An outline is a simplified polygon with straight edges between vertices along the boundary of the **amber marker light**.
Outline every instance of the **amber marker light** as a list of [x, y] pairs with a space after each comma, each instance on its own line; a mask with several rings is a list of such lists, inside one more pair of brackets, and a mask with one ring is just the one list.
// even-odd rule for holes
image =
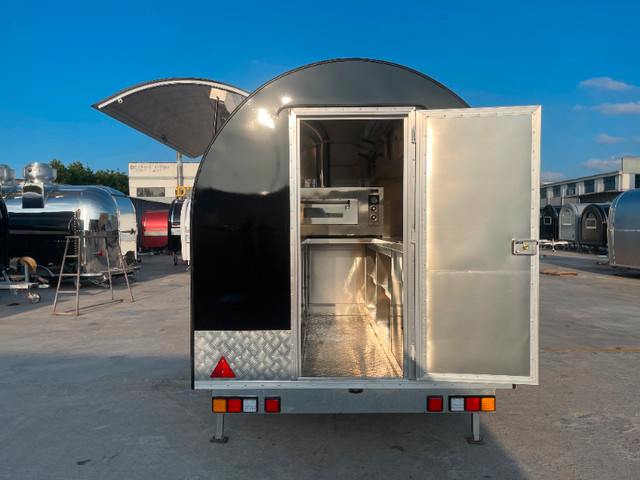
[[482, 397], [481, 400], [481, 411], [486, 412], [491, 412], [495, 411], [496, 408], [495, 397]]
[[223, 398], [213, 398], [212, 405], [212, 409], [213, 413], [226, 413], [227, 411], [227, 399]]

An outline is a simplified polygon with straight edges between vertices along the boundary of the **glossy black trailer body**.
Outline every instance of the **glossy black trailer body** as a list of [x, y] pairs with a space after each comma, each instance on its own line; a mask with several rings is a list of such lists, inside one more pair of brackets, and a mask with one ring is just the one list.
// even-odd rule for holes
[[288, 113], [291, 108], [307, 106], [322, 107], [338, 107], [413, 106], [424, 109], [463, 108], [469, 106], [450, 90], [427, 76], [402, 66], [373, 60], [349, 59], [317, 63], [288, 72], [259, 88], [239, 106], [216, 136], [203, 158], [195, 183], [192, 209], [192, 330], [221, 331], [290, 330], [290, 275], [289, 134]]
[[562, 206], [546, 205], [541, 212], [540, 239], [545, 240], [558, 240], [558, 236], [559, 218], [558, 214]]
[[9, 228], [8, 213], [2, 196], [0, 196], [0, 272], [9, 266]]
[[10, 235], [9, 250], [12, 257], [27, 256], [37, 259], [38, 263], [44, 265], [59, 264], [64, 254], [66, 236], [78, 234], [77, 222], [74, 222], [74, 211], [66, 211], [52, 212], [44, 216], [41, 211], [35, 212], [24, 211], [11, 213], [11, 230], [21, 233]]
[[580, 244], [586, 246], [596, 248], [603, 248], [607, 247], [607, 225], [609, 206], [608, 204], [589, 204], [584, 210], [581, 215], [580, 224]]
[[173, 200], [169, 207], [168, 220], [168, 247], [169, 251], [176, 253], [181, 251], [181, 234], [180, 236], [181, 224], [180, 220], [181, 216], [181, 212], [184, 204], [184, 198], [178, 198]]

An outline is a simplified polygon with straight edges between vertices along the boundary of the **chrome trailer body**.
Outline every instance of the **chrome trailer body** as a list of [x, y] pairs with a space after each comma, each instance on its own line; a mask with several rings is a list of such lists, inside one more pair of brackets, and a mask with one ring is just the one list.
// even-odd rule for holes
[[626, 267], [636, 269], [640, 268], [640, 189], [635, 189], [624, 192], [613, 200], [609, 210], [608, 235], [609, 262], [611, 266], [618, 267]]
[[[100, 186], [71, 186], [54, 184], [47, 181], [28, 181], [7, 194], [5, 200], [9, 214], [10, 246], [10, 257], [31, 256], [44, 270], [43, 276], [55, 276], [60, 271], [67, 236], [80, 236], [79, 243], [73, 242], [70, 246], [79, 257], [80, 277], [102, 281], [108, 279], [106, 248], [111, 260], [111, 275], [123, 274], [122, 267], [116, 265], [116, 247], [119, 246], [129, 273], [133, 273], [138, 268], [136, 246], [137, 228], [135, 211], [132, 203], [124, 194], [112, 188]], [[69, 260], [65, 266], [75, 272], [76, 265]], [[118, 238], [118, 246], [111, 240], [104, 239], [105, 235]], [[36, 164], [41, 170], [49, 166]]]

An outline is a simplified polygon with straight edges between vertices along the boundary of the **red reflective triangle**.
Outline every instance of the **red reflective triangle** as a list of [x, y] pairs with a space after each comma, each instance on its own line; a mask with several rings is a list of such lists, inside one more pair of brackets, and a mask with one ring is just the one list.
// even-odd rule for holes
[[232, 370], [223, 355], [215, 368], [211, 374], [211, 378], [234, 378], [235, 376]]

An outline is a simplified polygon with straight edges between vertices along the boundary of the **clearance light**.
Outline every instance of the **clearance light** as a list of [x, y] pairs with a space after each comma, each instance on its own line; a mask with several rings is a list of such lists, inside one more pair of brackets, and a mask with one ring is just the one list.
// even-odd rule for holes
[[443, 410], [443, 400], [442, 396], [431, 396], [427, 398], [427, 411], [432, 412], [442, 412]]
[[212, 403], [212, 409], [213, 413], [226, 413], [227, 411], [227, 399], [223, 398], [213, 398]]
[[242, 411], [246, 413], [256, 413], [258, 410], [258, 402], [257, 398], [243, 398], [242, 401]]
[[481, 411], [486, 412], [484, 411], [488, 411], [492, 412], [496, 409], [495, 397], [482, 397], [481, 400]]
[[228, 412], [231, 413], [240, 413], [243, 411], [242, 406], [242, 399], [238, 398], [231, 398], [227, 400]]
[[272, 398], [265, 398], [265, 412], [272, 413], [276, 413], [280, 412], [280, 399], [279, 397], [276, 397]]

